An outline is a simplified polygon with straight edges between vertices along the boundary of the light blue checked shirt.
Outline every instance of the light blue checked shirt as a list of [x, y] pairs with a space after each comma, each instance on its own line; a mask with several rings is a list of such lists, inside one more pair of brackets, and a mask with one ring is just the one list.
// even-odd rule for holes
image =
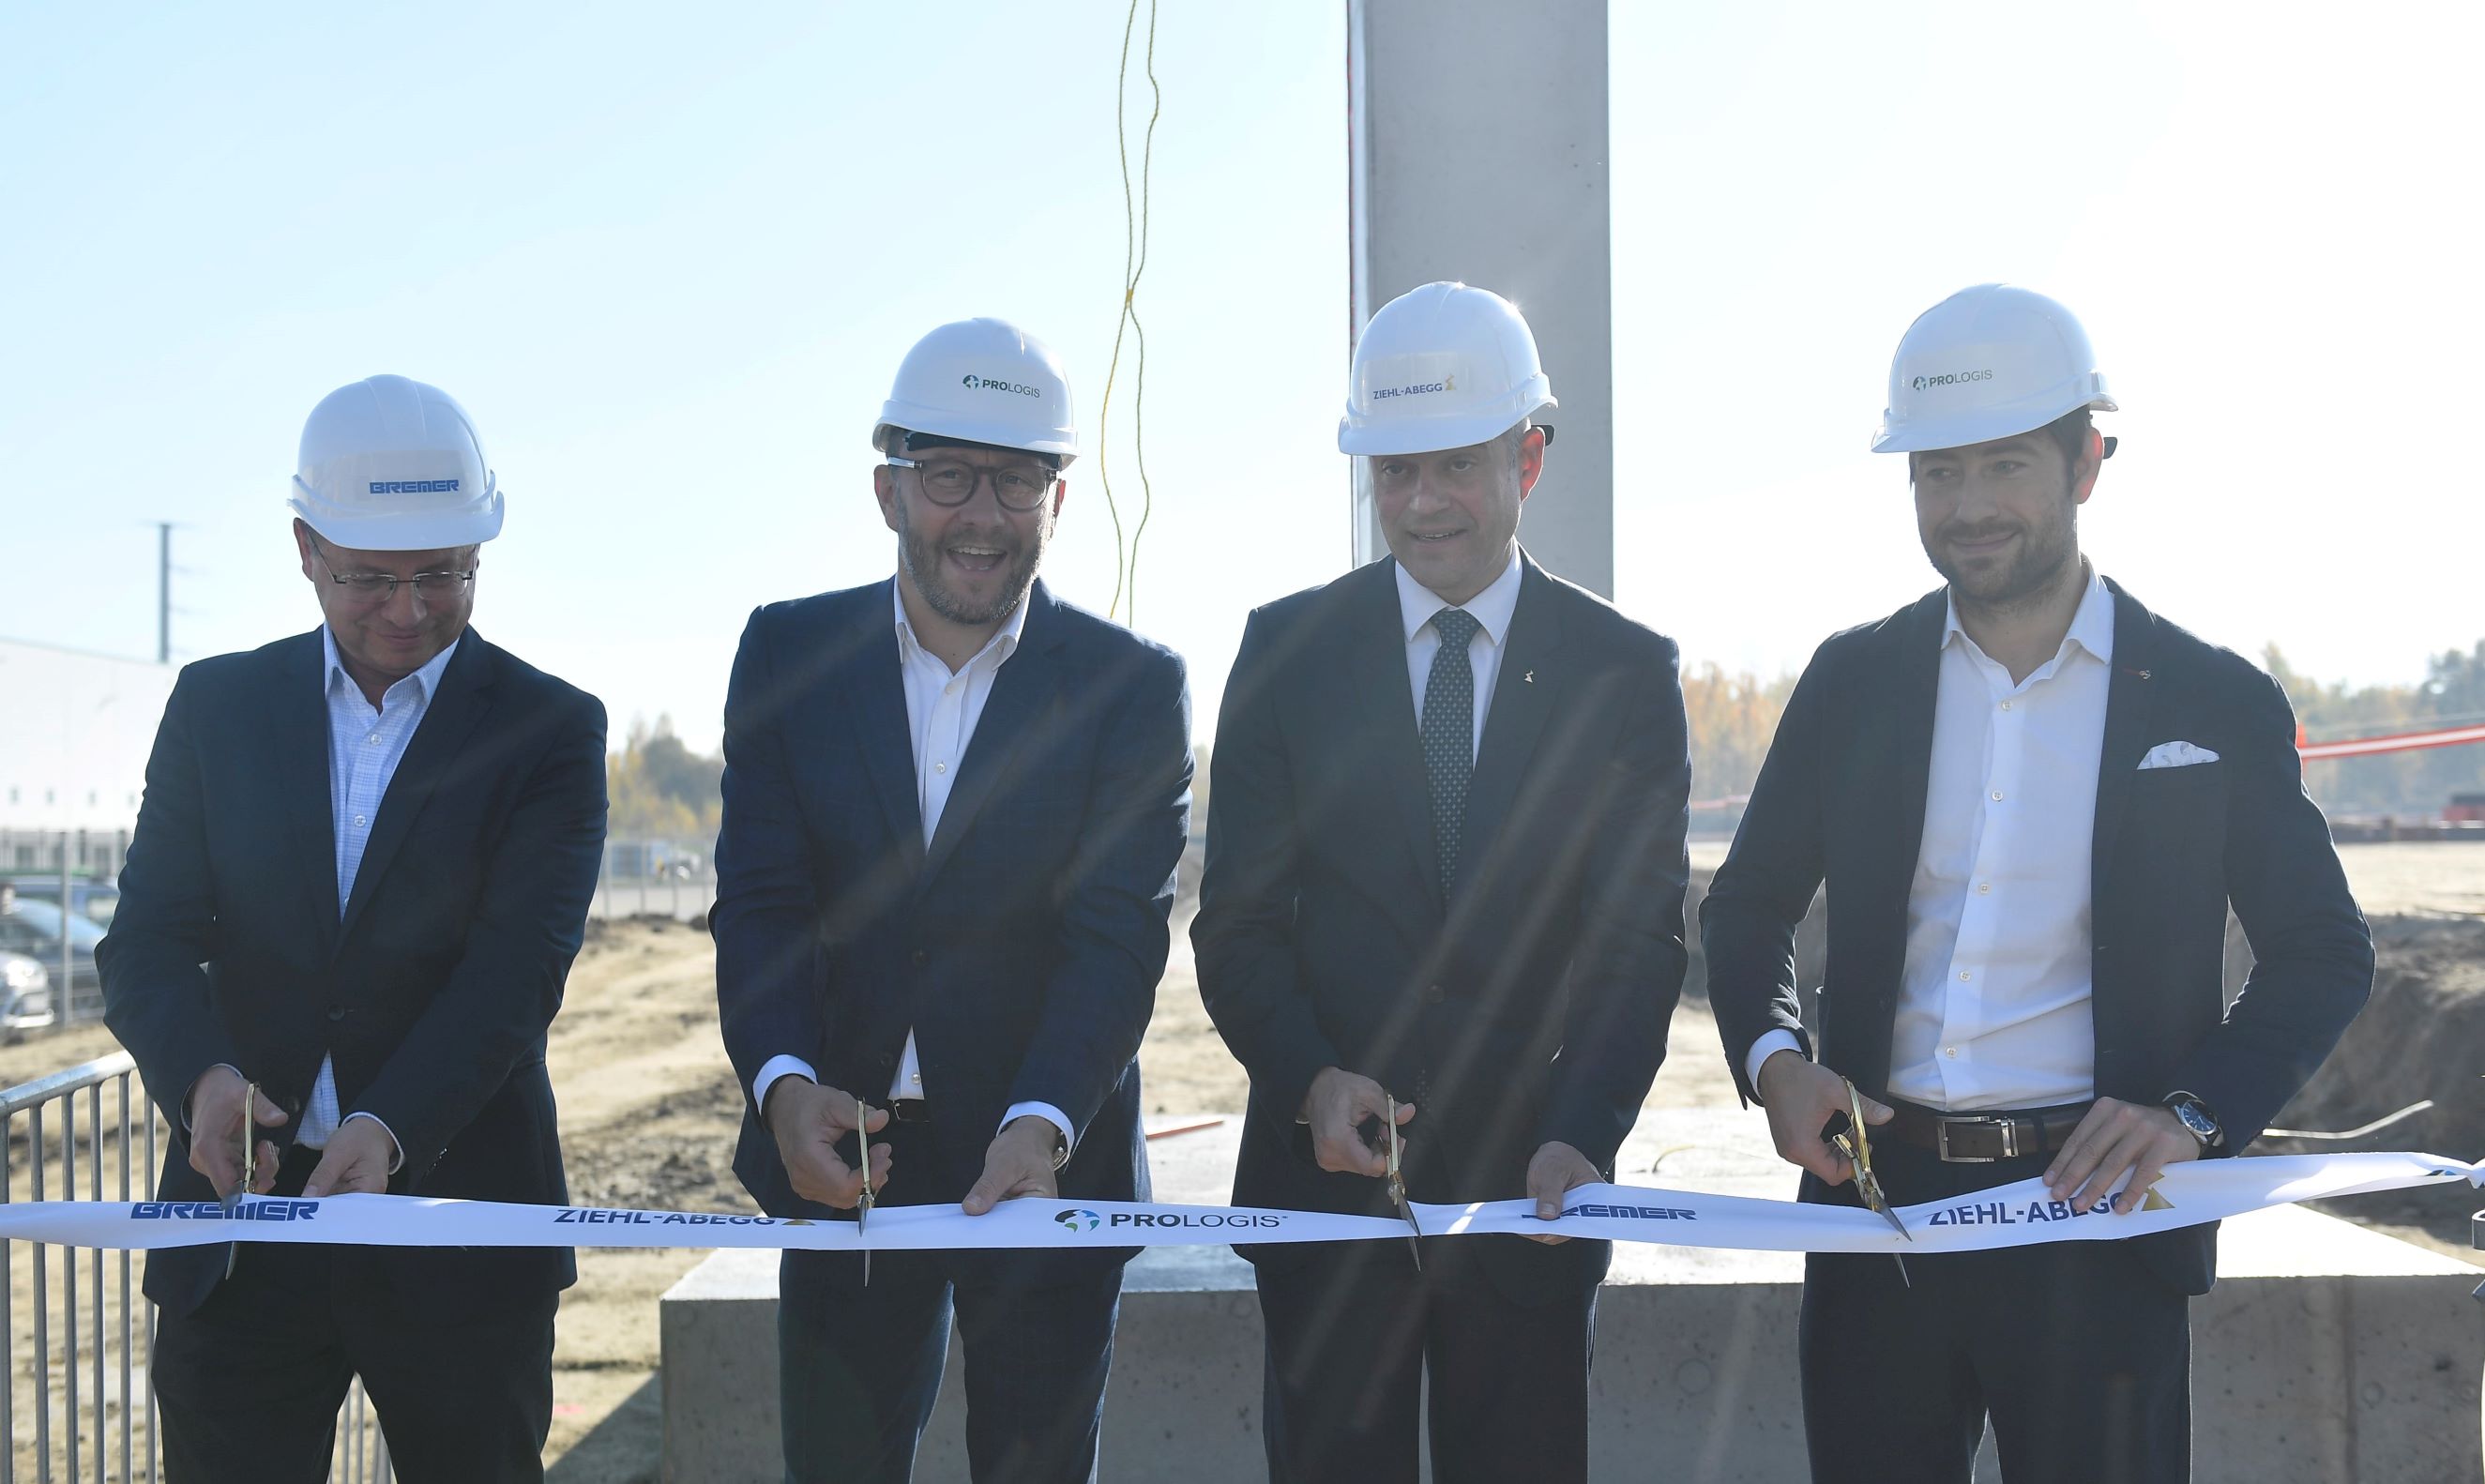
[[[325, 694], [328, 713], [330, 783], [338, 899], [341, 915], [351, 898], [356, 878], [386, 791], [457, 646], [455, 642], [417, 671], [393, 684], [374, 708], [342, 666], [333, 633], [323, 626]], [[322, 1149], [342, 1121], [332, 1059], [324, 1058], [295, 1140], [307, 1147]], [[364, 1112], [349, 1115], [382, 1121]]]

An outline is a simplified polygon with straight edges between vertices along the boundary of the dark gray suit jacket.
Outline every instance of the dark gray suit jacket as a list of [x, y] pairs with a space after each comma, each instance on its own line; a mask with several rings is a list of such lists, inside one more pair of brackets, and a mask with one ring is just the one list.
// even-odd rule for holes
[[[1239, 1203], [1379, 1216], [1392, 1212], [1383, 1182], [1319, 1169], [1296, 1115], [1313, 1077], [1326, 1064], [1370, 1076], [1406, 1100], [1427, 1088], [1407, 1136], [1406, 1178], [1415, 1200], [1516, 1198], [1532, 1153], [1547, 1140], [1568, 1142], [1607, 1172], [1657, 1070], [1685, 968], [1682, 915], [1689, 774], [1676, 646], [1527, 560], [1470, 787], [1456, 896], [1442, 899], [1393, 562], [1383, 560], [1252, 614], [1229, 682], [1214, 752], [1208, 857], [1193, 935], [1202, 993], [1215, 1023], [1252, 1079], [1234, 1195]], [[1516, 1298], [1600, 1277], [1610, 1245], [1481, 1238], [1442, 1246], [1480, 1259]], [[1282, 1262], [1302, 1250], [1275, 1247], [1245, 1254]]]

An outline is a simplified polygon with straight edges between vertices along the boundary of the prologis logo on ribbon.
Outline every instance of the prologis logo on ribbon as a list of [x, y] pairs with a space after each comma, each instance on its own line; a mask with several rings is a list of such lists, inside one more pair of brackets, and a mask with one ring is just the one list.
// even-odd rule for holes
[[1101, 1223], [1101, 1217], [1095, 1212], [1079, 1208], [1066, 1208], [1055, 1215], [1054, 1220], [1067, 1230], [1073, 1232], [1097, 1229]]

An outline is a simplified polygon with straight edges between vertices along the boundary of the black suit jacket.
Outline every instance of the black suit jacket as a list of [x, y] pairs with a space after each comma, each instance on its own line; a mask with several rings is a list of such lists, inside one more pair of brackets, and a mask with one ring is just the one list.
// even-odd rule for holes
[[[2115, 646], [2096, 802], [2090, 872], [2096, 1093], [2149, 1105], [2179, 1089], [2199, 1095], [2221, 1119], [2229, 1152], [2249, 1144], [2315, 1070], [2368, 994], [2374, 965], [2368, 930], [2350, 894], [2322, 816], [2302, 789], [2292, 712], [2278, 684], [2248, 662], [2162, 619], [2109, 582], [2115, 600]], [[1804, 1039], [1792, 969], [1792, 934], [1820, 885], [1827, 884], [1828, 939], [1818, 1059], [1876, 1097], [1886, 1091], [1894, 1019], [1903, 976], [1908, 902], [1924, 824], [1947, 591], [1939, 589], [1883, 620], [1834, 636], [1821, 646], [1791, 696], [1732, 849], [1701, 910], [1711, 997], [1729, 1061], [1747, 1100], [1744, 1060], [1762, 1032], [1784, 1027]], [[2214, 1226], [2141, 1239], [2154, 1267], [2186, 1292], [2204, 1292], [2214, 1275]], [[2223, 956], [2230, 903], [2256, 956], [2247, 986], [2230, 1008], [2222, 1003]], [[2138, 766], [2153, 746], [2183, 739], [2220, 755], [2216, 762], [2144, 771]], [[1807, 1199], [1826, 1194], [1806, 1177]]]
[[1069, 1114], [1079, 1138], [1058, 1183], [1063, 1197], [1148, 1198], [1136, 1055], [1166, 958], [1174, 876], [1187, 838], [1191, 769], [1185, 668], [1178, 655], [1033, 588], [1020, 647], [998, 670], [930, 847], [924, 843], [889, 582], [758, 608], [740, 642], [727, 702], [718, 902], [713, 913], [722, 1031], [747, 1103], [735, 1171], [770, 1214], [851, 1218], [798, 1197], [750, 1094], [753, 1079], [773, 1056], [801, 1056], [830, 1084], [883, 1107], [908, 1033], [915, 1032], [939, 1167], [891, 1171], [889, 1202], [956, 1201], [973, 1185], [1006, 1108], [1021, 1101], [1047, 1101]]
[[[402, 1145], [391, 1193], [545, 1204], [567, 1200], [544, 1047], [594, 892], [605, 828], [605, 715], [600, 701], [466, 632], [393, 777], [342, 915], [337, 900], [323, 642], [318, 631], [185, 667], [165, 708], [111, 929], [97, 949], [107, 1019], [175, 1132], [157, 1193], [161, 1199], [214, 1199], [209, 1181], [189, 1167], [182, 1106], [196, 1077], [219, 1062], [233, 1065], [289, 1111], [305, 1106], [323, 1058], [333, 1058], [341, 1110], [379, 1116]], [[540, 1302], [575, 1278], [568, 1250], [405, 1250], [379, 1271], [418, 1307]], [[226, 1261], [218, 1247], [158, 1251], [147, 1263], [146, 1293], [183, 1313], [210, 1292]]]
[[[1375, 1078], [1404, 1101], [1428, 1088], [1407, 1133], [1405, 1171], [1415, 1200], [1517, 1198], [1532, 1153], [1548, 1140], [1570, 1143], [1607, 1173], [1659, 1065], [1685, 966], [1682, 925], [1689, 771], [1676, 646], [1527, 561], [1471, 783], [1456, 896], [1442, 900], [1393, 561], [1383, 560], [1251, 614], [1219, 715], [1201, 908], [1192, 931], [1202, 995], [1218, 1031], [1251, 1075], [1251, 1093], [1234, 1190], [1238, 1203], [1372, 1215], [1392, 1213], [1383, 1182], [1319, 1169], [1297, 1113], [1316, 1074], [1328, 1064]], [[1602, 1274], [1609, 1246], [1464, 1239], [1491, 1249], [1482, 1259], [1514, 1297]], [[1269, 1247], [1245, 1254], [1280, 1261], [1297, 1250]]]

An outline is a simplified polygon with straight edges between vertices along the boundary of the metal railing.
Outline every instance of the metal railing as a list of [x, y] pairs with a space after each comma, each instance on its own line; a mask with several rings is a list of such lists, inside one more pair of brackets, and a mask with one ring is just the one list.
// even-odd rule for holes
[[714, 904], [716, 893], [712, 840], [649, 839], [631, 838], [608, 840], [589, 915], [599, 920], [659, 915], [684, 921], [703, 917]]
[[[146, 1367], [154, 1348], [155, 1315], [140, 1289], [144, 1254], [0, 1240], [0, 1327], [7, 1334], [5, 1384], [0, 1389], [0, 1484], [156, 1481], [161, 1473], [155, 1403]], [[0, 1092], [0, 1119], [5, 1119], [5, 1153], [0, 1153], [0, 1203], [18, 1200], [21, 1168], [28, 1200], [101, 1199], [131, 1200], [151, 1192], [168, 1136], [127, 1053], [119, 1053]], [[389, 1484], [393, 1477], [384, 1440], [357, 1381], [341, 1411], [332, 1478], [350, 1484]]]

